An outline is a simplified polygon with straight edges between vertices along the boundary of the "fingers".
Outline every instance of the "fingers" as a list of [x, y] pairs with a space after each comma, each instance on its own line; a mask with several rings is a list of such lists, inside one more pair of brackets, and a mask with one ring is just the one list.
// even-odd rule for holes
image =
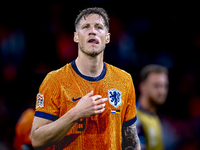
[[102, 113], [105, 109], [105, 104], [106, 106], [105, 102], [108, 101], [108, 98], [102, 98], [102, 96], [100, 95], [92, 95], [95, 93], [92, 91], [88, 93], [83, 97], [82, 96], [82, 101], [80, 100], [78, 104], [83, 108], [81, 109], [83, 109], [88, 113], [82, 113], [87, 115], [84, 116], [84, 118], [92, 117], [91, 116]]
[[104, 112], [105, 108], [101, 108], [103, 109], [97, 110], [96, 109], [95, 114], [100, 114]]
[[85, 96], [91, 97], [93, 95], [94, 91], [92, 89], [92, 91], [86, 94]]
[[105, 109], [106, 103], [105, 102], [109, 99], [107, 98], [104, 98], [100, 99], [94, 102], [96, 103], [94, 109], [94, 113], [97, 114], [103, 113]]
[[96, 110], [104, 108], [106, 104], [104, 103], [100, 105], [97, 105], [93, 108]]
[[95, 100], [100, 99], [103, 97], [100, 95], [95, 95], [91, 97], [93, 101], [97, 101]]
[[92, 91], [86, 94], [85, 96], [86, 98], [90, 98], [94, 101], [101, 98], [103, 97], [101, 95], [97, 95], [91, 96], [94, 94], [93, 89]]
[[102, 96], [101, 95], [97, 95], [91, 96], [94, 94], [93, 89], [92, 91], [86, 94], [85, 97], [86, 97], [90, 98], [89, 97], [93, 99], [91, 100], [94, 100], [102, 98]]
[[102, 98], [100, 99], [95, 101], [96, 106], [97, 105], [103, 103], [104, 103], [109, 100], [107, 99], [109, 98]]

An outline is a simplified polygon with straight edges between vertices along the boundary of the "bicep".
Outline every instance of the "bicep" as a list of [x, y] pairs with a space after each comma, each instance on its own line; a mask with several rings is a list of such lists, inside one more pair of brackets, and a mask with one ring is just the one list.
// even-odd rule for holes
[[129, 126], [123, 127], [123, 141], [122, 145], [123, 149], [128, 149], [126, 148], [135, 149], [140, 149], [140, 144], [137, 132], [136, 123], [135, 121], [135, 123]]

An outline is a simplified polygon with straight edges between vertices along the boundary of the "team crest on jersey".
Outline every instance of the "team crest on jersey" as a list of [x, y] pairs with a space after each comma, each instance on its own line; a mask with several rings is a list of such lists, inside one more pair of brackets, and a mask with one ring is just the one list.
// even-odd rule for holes
[[120, 91], [116, 89], [110, 89], [108, 92], [109, 103], [115, 107], [116, 108], [122, 104], [122, 100], [121, 91]]
[[44, 95], [38, 94], [37, 95], [37, 99], [36, 108], [40, 107], [44, 107]]

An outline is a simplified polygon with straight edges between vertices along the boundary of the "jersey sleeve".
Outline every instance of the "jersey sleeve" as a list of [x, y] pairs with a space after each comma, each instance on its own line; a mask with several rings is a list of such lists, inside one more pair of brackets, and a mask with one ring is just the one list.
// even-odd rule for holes
[[60, 104], [59, 97], [60, 92], [59, 83], [56, 78], [56, 75], [52, 72], [48, 74], [43, 81], [39, 89], [39, 93], [37, 95], [36, 99], [37, 99], [36, 103], [36, 107], [35, 116], [47, 119], [54, 121], [59, 118], [59, 110]]
[[135, 105], [136, 99], [135, 94], [135, 90], [131, 76], [130, 77], [130, 78], [127, 89], [128, 91], [127, 105], [124, 119], [123, 124], [124, 127], [129, 126], [133, 124], [134, 124], [137, 119], [136, 114], [136, 103]]

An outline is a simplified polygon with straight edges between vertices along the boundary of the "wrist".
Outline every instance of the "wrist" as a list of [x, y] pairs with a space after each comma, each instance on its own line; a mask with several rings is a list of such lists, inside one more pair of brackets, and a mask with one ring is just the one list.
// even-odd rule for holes
[[79, 116], [79, 111], [77, 111], [75, 107], [73, 108], [68, 111], [68, 116], [69, 114], [72, 118], [72, 122], [76, 122], [80, 119]]

